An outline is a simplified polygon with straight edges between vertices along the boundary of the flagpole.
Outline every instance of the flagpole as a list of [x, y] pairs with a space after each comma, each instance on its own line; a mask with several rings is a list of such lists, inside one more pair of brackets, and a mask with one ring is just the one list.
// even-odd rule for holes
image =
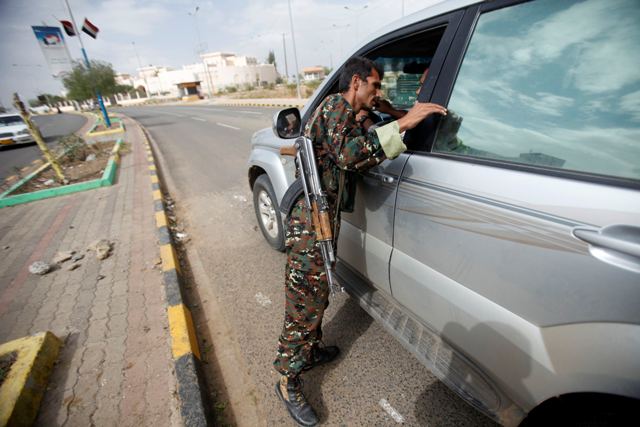
[[[82, 41], [82, 38], [71, 9], [68, 0], [64, 0], [66, 5], [70, 16], [77, 36], [81, 47], [81, 51], [83, 55], [85, 63], [88, 69], [92, 68]], [[100, 92], [96, 87], [96, 94], [101, 111], [103, 115], [104, 121], [107, 128], [111, 128], [111, 123], [102, 98]]]

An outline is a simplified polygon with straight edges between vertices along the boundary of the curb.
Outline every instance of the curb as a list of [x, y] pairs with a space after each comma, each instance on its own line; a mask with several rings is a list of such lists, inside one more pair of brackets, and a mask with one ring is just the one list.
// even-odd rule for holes
[[19, 339], [0, 345], [0, 355], [17, 352], [17, 357], [0, 389], [0, 426], [10, 425], [14, 426], [27, 426], [32, 424], [37, 415], [42, 397], [47, 385], [50, 374], [62, 343], [55, 335], [48, 331], [35, 335]]
[[114, 118], [110, 117], [112, 123], [116, 123], [120, 126], [118, 128], [102, 131], [93, 131], [96, 127], [102, 124], [98, 118], [92, 128], [87, 132], [85, 136], [92, 138], [106, 136], [124, 132], [125, 130], [124, 124], [121, 119], [113, 117]]
[[101, 178], [92, 180], [34, 192], [10, 196], [11, 193], [36, 176], [52, 164], [46, 163], [35, 171], [13, 185], [6, 191], [0, 195], [0, 208], [26, 203], [33, 201], [84, 191], [101, 187], [113, 185], [118, 164], [120, 159], [119, 150], [123, 142], [122, 137], [116, 141], [106, 167]]
[[205, 387], [200, 372], [200, 353], [195, 330], [191, 314], [182, 297], [180, 269], [175, 250], [172, 243], [160, 187], [160, 183], [147, 131], [143, 126], [136, 122], [142, 131], [144, 138], [151, 183], [153, 194], [157, 236], [159, 241], [162, 266], [163, 285], [165, 286], [168, 319], [172, 345], [172, 354], [174, 361], [180, 399], [179, 403], [182, 419], [186, 427], [208, 425], [209, 414], [205, 401]]

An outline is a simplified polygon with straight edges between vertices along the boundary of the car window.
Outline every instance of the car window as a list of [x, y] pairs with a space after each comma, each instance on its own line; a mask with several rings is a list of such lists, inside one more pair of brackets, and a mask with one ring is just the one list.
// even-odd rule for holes
[[[363, 55], [379, 64], [384, 70], [382, 85], [383, 96], [390, 101], [393, 106], [399, 109], [410, 108], [416, 100], [416, 90], [421, 87], [419, 81], [424, 71], [428, 68], [446, 29], [446, 24], [441, 26], [400, 38], [372, 49]], [[339, 91], [339, 79], [340, 71], [333, 76], [333, 81], [324, 89], [320, 95], [315, 97], [314, 103], [306, 112], [303, 121], [307, 120], [310, 114], [328, 94], [335, 93]]]
[[5, 126], [3, 127], [10, 126], [19, 125], [24, 123], [23, 119], [18, 115], [14, 115], [16, 116], [10, 116], [0, 117], [0, 126]]
[[414, 104], [417, 98], [417, 91], [421, 87], [420, 78], [429, 67], [445, 30], [447, 26], [442, 26], [399, 39], [385, 45], [366, 55], [380, 65], [384, 72], [382, 83], [382, 91], [385, 98], [389, 100], [394, 107], [402, 109], [409, 108]]
[[420, 77], [424, 70], [428, 68], [431, 60], [430, 56], [428, 57], [377, 57], [376, 62], [384, 69], [384, 77], [382, 81], [382, 91], [385, 97], [397, 108], [409, 108], [413, 105], [417, 98], [416, 92], [421, 85], [419, 81]]
[[635, 179], [640, 179], [640, 62], [640, 3], [636, 0], [599, 0], [573, 1], [539, 0], [485, 13], [480, 16], [455, 83], [448, 106], [450, 115], [440, 123], [433, 152], [444, 153]]

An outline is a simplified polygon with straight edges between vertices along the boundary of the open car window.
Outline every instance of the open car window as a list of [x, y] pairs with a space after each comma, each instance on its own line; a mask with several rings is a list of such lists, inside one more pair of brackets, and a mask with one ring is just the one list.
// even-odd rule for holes
[[380, 65], [384, 72], [382, 83], [382, 91], [385, 98], [389, 100], [396, 109], [408, 109], [414, 104], [417, 98], [417, 92], [421, 87], [419, 80], [423, 73], [430, 65], [446, 27], [443, 26], [398, 39], [376, 49], [366, 55]]

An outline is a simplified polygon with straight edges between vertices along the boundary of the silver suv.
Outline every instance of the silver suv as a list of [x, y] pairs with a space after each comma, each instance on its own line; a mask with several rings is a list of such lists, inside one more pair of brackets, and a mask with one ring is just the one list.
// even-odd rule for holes
[[[409, 107], [416, 99], [446, 105], [450, 112], [447, 118], [428, 120], [404, 135], [409, 150], [395, 160], [382, 163], [359, 177], [355, 211], [344, 215], [340, 236], [338, 272], [343, 283], [360, 304], [440, 379], [478, 409], [504, 425], [592, 421], [616, 424], [627, 410], [640, 407], [640, 65], [640, 3], [636, 0], [558, 0], [476, 2], [461, 0], [441, 3], [412, 15], [380, 31], [353, 54], [369, 57], [384, 67], [383, 90], [397, 108]], [[258, 223], [273, 248], [283, 250], [283, 222], [278, 206], [295, 173], [292, 159], [278, 156], [279, 147], [292, 141], [278, 138], [269, 128], [254, 134], [248, 172]], [[325, 80], [301, 112], [303, 125], [326, 94], [336, 92], [340, 67]], [[425, 84], [420, 87], [419, 76], [428, 68]]]

